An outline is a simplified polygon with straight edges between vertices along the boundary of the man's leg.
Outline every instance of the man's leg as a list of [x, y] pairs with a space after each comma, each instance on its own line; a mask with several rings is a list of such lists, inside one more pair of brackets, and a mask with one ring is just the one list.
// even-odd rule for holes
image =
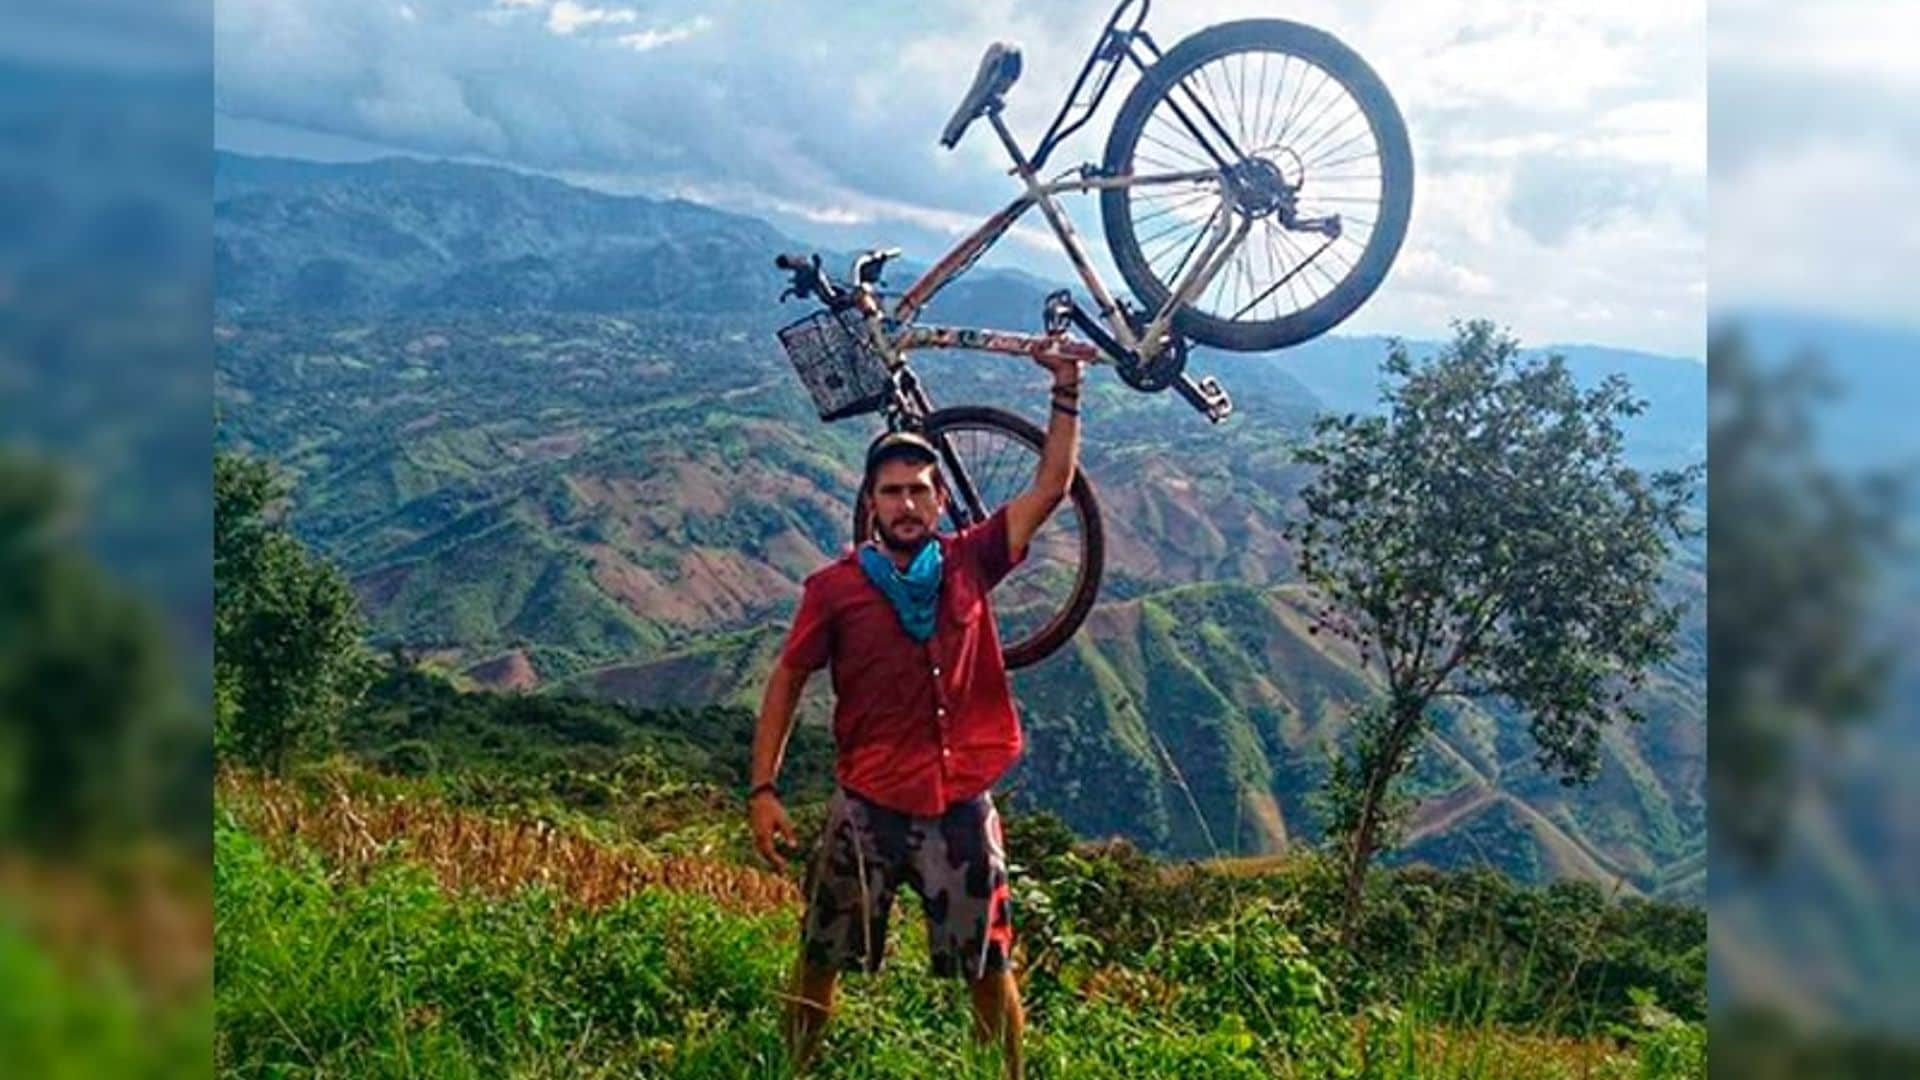
[[786, 1043], [796, 1076], [802, 1073], [812, 1062], [831, 1014], [838, 973], [833, 967], [821, 968], [809, 963], [803, 953], [796, 961], [792, 990], [786, 1011]]
[[801, 947], [794, 972], [786, 1016], [787, 1043], [797, 1076], [813, 1061], [829, 1019], [839, 972], [856, 968], [877, 973], [884, 955], [888, 921], [896, 880], [889, 866], [888, 843], [895, 833], [904, 838], [904, 824], [897, 825], [881, 811], [868, 808], [841, 790], [830, 801], [821, 843], [811, 860], [804, 890], [808, 900], [802, 920]]
[[1007, 1075], [1012, 1080], [1019, 1080], [1023, 1075], [1021, 1039], [1024, 1028], [1024, 1015], [1016, 982], [1011, 971], [987, 972], [981, 979], [969, 981], [973, 1009], [975, 1038], [984, 1043], [1000, 1042]]
[[927, 920], [932, 966], [936, 976], [961, 976], [969, 984], [976, 1040], [1001, 1046], [1008, 1077], [1023, 1076], [1021, 1048], [1025, 1018], [1010, 965], [1013, 942], [1012, 912], [1002, 829], [990, 796], [984, 795], [950, 806], [942, 818], [920, 821], [911, 880], [920, 893]]

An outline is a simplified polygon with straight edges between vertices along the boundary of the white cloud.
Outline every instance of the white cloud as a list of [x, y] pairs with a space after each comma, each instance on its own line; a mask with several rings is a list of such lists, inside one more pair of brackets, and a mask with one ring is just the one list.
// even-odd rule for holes
[[1778, 0], [1714, 0], [1712, 54], [1714, 64], [1733, 63], [1807, 73], [1840, 75], [1854, 81], [1881, 82], [1912, 89], [1920, 86], [1920, 68], [1913, 63], [1912, 41], [1920, 40], [1920, 6], [1879, 0], [1823, 0], [1818, 4], [1789, 3]]
[[1749, 0], [1721, 0], [1715, 4], [1712, 61], [1715, 94], [1710, 171], [1712, 210], [1712, 303], [1716, 308], [1774, 305], [1879, 321], [1912, 321], [1912, 268], [1920, 258], [1920, 141], [1913, 106], [1920, 82], [1908, 43], [1920, 36], [1920, 9], [1905, 5], [1840, 0], [1811, 7]]
[[1425, 295], [1453, 299], [1460, 297], [1485, 297], [1494, 294], [1494, 282], [1486, 275], [1450, 261], [1435, 251], [1425, 248], [1407, 248], [1400, 253], [1393, 272], [1397, 288]]
[[1912, 211], [1920, 202], [1920, 176], [1910, 150], [1887, 140], [1849, 133], [1831, 133], [1770, 157], [1763, 166], [1716, 178], [1713, 188], [1712, 280], [1714, 305], [1747, 306], [1773, 304], [1885, 320], [1912, 319], [1912, 267], [1920, 262], [1920, 220]]
[[649, 29], [622, 35], [616, 39], [620, 45], [638, 52], [646, 52], [670, 44], [687, 40], [711, 28], [712, 20], [702, 15], [686, 23], [659, 29]]
[[564, 36], [573, 34], [580, 28], [603, 24], [610, 25], [635, 23], [639, 14], [631, 8], [600, 8], [585, 6], [570, 0], [556, 0], [548, 14], [546, 26], [551, 33]]
[[[800, 237], [845, 248], [897, 243], [931, 259], [1018, 192], [1000, 145], [982, 126], [953, 154], [934, 144], [989, 41], [1020, 42], [1027, 63], [1003, 116], [1029, 146], [1052, 117], [1112, 6], [1110, 0], [1039, 5], [1010, 0], [932, 0], [925, 6], [698, 0], [403, 0], [421, 16], [410, 23], [391, 0], [331, 0], [325, 13], [272, 0], [223, 0], [216, 8], [216, 103], [222, 115], [435, 154], [477, 156], [644, 193], [674, 192], [767, 218]], [[1417, 164], [1414, 216], [1401, 262], [1349, 328], [1433, 335], [1458, 316], [1503, 317], [1527, 340], [1546, 343], [1572, 336], [1671, 352], [1697, 349], [1706, 233], [1688, 214], [1704, 193], [1705, 9], [1701, 0], [1614, 4], [1593, 0], [1429, 0], [1419, 6], [1295, 0], [1283, 15], [1337, 34], [1379, 71], [1406, 115]], [[1517, 180], [1543, 156], [1580, 162], [1599, 177], [1645, 177], [1642, 182], [1588, 182], [1587, 199], [1614, 198], [1571, 215], [1537, 192], [1533, 220], [1558, 246], [1531, 237], [1511, 216]], [[1164, 49], [1212, 22], [1273, 15], [1271, 0], [1197, 0], [1155, 6], [1149, 26]], [[986, 259], [1067, 280], [1072, 271], [1038, 215], [1029, 216]], [[1054, 156], [1049, 172], [1100, 159], [1110, 121], [1135, 80], [1124, 73], [1098, 116]], [[1107, 266], [1096, 199], [1068, 196], [1069, 216], [1097, 264]]]

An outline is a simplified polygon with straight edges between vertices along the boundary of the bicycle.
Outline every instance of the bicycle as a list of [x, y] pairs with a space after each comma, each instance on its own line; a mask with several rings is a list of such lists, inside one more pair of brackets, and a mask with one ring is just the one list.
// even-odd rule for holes
[[[1005, 95], [1021, 73], [1019, 48], [998, 42], [987, 49], [972, 85], [940, 137], [952, 150], [976, 120], [989, 121], [1026, 190], [952, 249], [887, 306], [879, 289], [884, 268], [900, 249], [873, 249], [855, 257], [846, 284], [828, 278], [817, 255], [782, 254], [774, 262], [792, 278], [782, 297], [817, 298], [827, 307], [778, 331], [824, 422], [879, 411], [890, 431], [913, 427], [935, 442], [952, 493], [948, 516], [956, 529], [983, 519], [1030, 478], [1045, 438], [1036, 425], [987, 405], [936, 409], [906, 358], [916, 349], [955, 348], [1029, 356], [1051, 350], [1114, 366], [1122, 381], [1143, 393], [1173, 389], [1215, 424], [1232, 414], [1231, 398], [1212, 375], [1195, 380], [1185, 371], [1192, 343], [1236, 351], [1267, 351], [1307, 341], [1346, 319], [1379, 287], [1403, 240], [1411, 207], [1412, 160], [1404, 123], [1385, 85], [1359, 55], [1325, 32], [1283, 19], [1242, 20], [1206, 27], [1163, 52], [1144, 28], [1151, 0], [1120, 0], [1049, 127], [1029, 156], [1001, 119]], [[1008, 667], [1031, 665], [1064, 645], [1091, 609], [1103, 570], [1104, 538], [1095, 491], [1082, 470], [1074, 479], [1067, 513], [1056, 512], [997, 595], [996, 609]], [[1065, 289], [1045, 298], [1042, 334], [924, 325], [916, 321], [938, 291], [973, 265], [1026, 211], [1037, 205], [1094, 302], [1091, 314]], [[1113, 121], [1101, 165], [1081, 164], [1043, 182], [1039, 176], [1053, 152], [1096, 113], [1126, 60], [1141, 72]], [[1139, 305], [1117, 296], [1095, 273], [1055, 195], [1099, 192], [1103, 229], [1116, 266]], [[862, 499], [855, 499], [854, 542], [870, 535]]]

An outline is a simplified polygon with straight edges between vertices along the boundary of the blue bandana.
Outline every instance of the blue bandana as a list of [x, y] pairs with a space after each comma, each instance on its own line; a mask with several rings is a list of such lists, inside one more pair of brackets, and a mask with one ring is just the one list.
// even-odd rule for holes
[[892, 560], [872, 544], [863, 545], [859, 553], [860, 564], [866, 575], [891, 603], [905, 631], [918, 642], [926, 642], [933, 634], [943, 566], [941, 547], [937, 539], [928, 539], [904, 572], [898, 570]]

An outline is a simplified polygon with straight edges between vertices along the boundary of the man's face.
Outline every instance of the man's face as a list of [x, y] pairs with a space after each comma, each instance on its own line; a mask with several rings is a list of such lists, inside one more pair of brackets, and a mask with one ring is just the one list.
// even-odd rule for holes
[[895, 551], [914, 552], [933, 537], [946, 506], [946, 492], [940, 484], [936, 465], [908, 460], [894, 460], [883, 463], [877, 470], [869, 496], [872, 516], [882, 543]]

